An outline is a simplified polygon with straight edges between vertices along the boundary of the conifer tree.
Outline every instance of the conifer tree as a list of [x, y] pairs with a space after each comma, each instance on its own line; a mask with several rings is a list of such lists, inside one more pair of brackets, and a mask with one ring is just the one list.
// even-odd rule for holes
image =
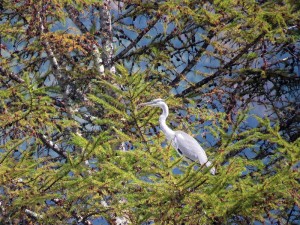
[[[296, 224], [300, 222], [299, 172], [300, 146], [299, 105], [300, 93], [300, 2], [291, 0], [248, 0], [154, 1], [126, 0], [122, 1], [98, 0], [1, 0], [0, 5], [0, 123], [0, 224], [102, 224], [152, 224]], [[165, 139], [158, 126], [159, 109], [137, 108], [138, 104], [156, 98], [164, 98], [170, 107], [169, 125], [174, 129], [183, 130], [198, 139], [217, 169], [217, 174], [213, 177], [207, 169], [196, 163], [185, 162]]]

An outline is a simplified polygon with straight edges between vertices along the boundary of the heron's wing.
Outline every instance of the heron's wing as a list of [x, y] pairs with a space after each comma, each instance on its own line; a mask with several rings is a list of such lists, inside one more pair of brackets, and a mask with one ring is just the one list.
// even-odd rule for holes
[[[180, 156], [185, 156], [186, 157], [180, 149], [178, 144], [179, 140], [178, 142], [178, 137], [175, 136], [177, 135], [175, 135], [171, 143], [172, 145]], [[192, 160], [191, 158], [190, 160]]]
[[196, 139], [186, 133], [182, 131], [176, 131], [175, 134], [173, 146], [174, 146], [180, 155], [181, 152], [184, 156], [193, 161], [199, 161], [201, 165], [205, 164], [208, 160], [208, 159], [205, 152]]

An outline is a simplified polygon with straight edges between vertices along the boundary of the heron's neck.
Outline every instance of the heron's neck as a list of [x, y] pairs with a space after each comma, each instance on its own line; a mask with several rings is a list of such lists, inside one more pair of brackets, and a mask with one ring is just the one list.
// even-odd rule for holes
[[166, 121], [167, 116], [168, 118], [169, 112], [168, 107], [165, 103], [161, 108], [163, 111], [163, 112], [159, 118], [159, 120], [160, 126], [162, 130], [165, 134], [168, 140], [172, 140], [174, 138], [175, 132], [167, 126]]

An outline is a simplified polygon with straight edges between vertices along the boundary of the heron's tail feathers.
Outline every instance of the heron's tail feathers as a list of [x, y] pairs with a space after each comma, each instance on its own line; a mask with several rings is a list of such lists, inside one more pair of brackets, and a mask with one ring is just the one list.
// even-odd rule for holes
[[[216, 173], [216, 171], [215, 167], [213, 167], [210, 169], [210, 173], [213, 175], [217, 174]], [[209, 161], [207, 161], [205, 165], [208, 167], [209, 167], [213, 164]]]
[[215, 167], [213, 167], [210, 169], [210, 173], [213, 175], [217, 174], [216, 173], [216, 171]]

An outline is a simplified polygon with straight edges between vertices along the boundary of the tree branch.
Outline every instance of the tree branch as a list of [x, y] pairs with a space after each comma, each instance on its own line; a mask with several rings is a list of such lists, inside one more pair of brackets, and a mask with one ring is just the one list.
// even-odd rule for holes
[[112, 64], [112, 60], [114, 52], [113, 43], [113, 37], [111, 20], [110, 5], [110, 0], [104, 0], [102, 5], [100, 9], [100, 23], [102, 34], [102, 44], [103, 48], [102, 57], [105, 67], [108, 67], [109, 71], [114, 74], [116, 70], [114, 64]]
[[43, 143], [48, 147], [58, 154], [59, 155], [63, 157], [65, 159], [67, 159], [67, 155], [66, 154], [63, 150], [58, 147], [58, 145], [49, 140], [48, 140], [46, 136], [40, 133], [39, 132], [38, 136]]
[[240, 53], [227, 63], [221, 68], [212, 75], [203, 79], [192, 86], [186, 89], [181, 93], [176, 95], [176, 97], [183, 97], [187, 95], [195, 92], [196, 90], [217, 77], [218, 77], [224, 74], [225, 71], [233, 66], [249, 49], [250, 48], [258, 43], [261, 38], [265, 35], [265, 32], [262, 32], [253, 42], [246, 44], [246, 45], [240, 52]]
[[79, 29], [82, 33], [87, 33], [88, 31], [88, 30], [85, 26], [80, 20], [79, 18], [79, 14], [78, 10], [76, 10], [73, 6], [69, 5], [65, 6], [65, 8], [69, 16], [73, 22]]
[[186, 76], [186, 72], [187, 73], [194, 67], [201, 57], [203, 53], [206, 49], [210, 43], [210, 41], [215, 34], [216, 33], [211, 30], [210, 30], [203, 44], [195, 56], [191, 61], [182, 71], [170, 84], [173, 88], [173, 86], [177, 86], [180, 81], [182, 76]]
[[25, 208], [25, 213], [31, 217], [32, 217], [36, 219], [42, 219], [43, 217], [43, 216], [30, 210], [26, 209]]
[[[82, 33], [86, 33], [90, 32], [88, 30], [82, 22], [80, 21], [79, 16], [79, 12], [75, 8], [70, 5], [68, 5], [65, 7], [68, 14], [69, 16], [74, 23], [79, 29]], [[103, 61], [100, 54], [99, 50], [96, 44], [94, 44], [93, 47], [93, 53], [96, 68], [99, 74], [102, 75], [104, 74], [104, 70]]]
[[134, 47], [142, 38], [150, 29], [154, 27], [154, 26], [158, 21], [161, 18], [157, 16], [159, 15], [155, 15], [153, 20], [149, 22], [149, 26], [141, 31], [135, 40], [133, 41], [124, 49], [116, 56], [112, 59], [112, 63], [116, 62], [120, 59]]
[[0, 73], [4, 75], [5, 76], [7, 76], [11, 79], [19, 83], [23, 83], [26, 82], [15, 74], [11, 72], [9, 72], [4, 69], [0, 66]]
[[104, 75], [104, 68], [102, 59], [98, 48], [96, 44], [94, 44], [93, 47], [93, 52], [94, 60], [97, 71], [100, 75]]

